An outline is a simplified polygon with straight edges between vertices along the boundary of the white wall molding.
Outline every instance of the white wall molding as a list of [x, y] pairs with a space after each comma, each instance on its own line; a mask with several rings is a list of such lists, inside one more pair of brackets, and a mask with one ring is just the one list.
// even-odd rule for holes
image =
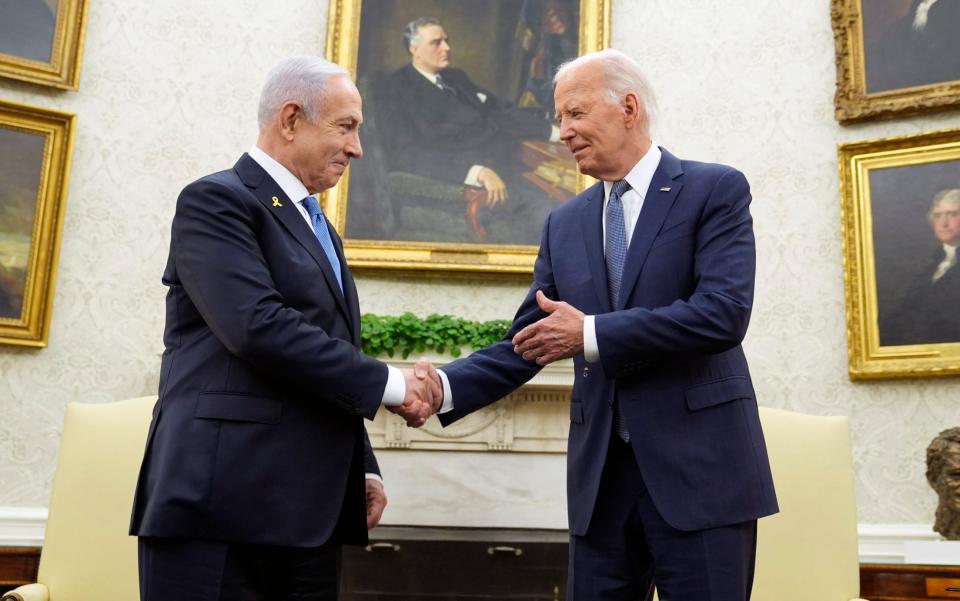
[[940, 540], [940, 535], [933, 531], [929, 524], [858, 524], [859, 554], [861, 563], [891, 563], [900, 564], [904, 563], [904, 541], [929, 541]]
[[36, 547], [42, 545], [48, 511], [46, 507], [0, 507], [0, 546], [29, 546]]
[[[860, 563], [887, 563], [900, 564], [904, 563], [904, 541], [928, 541], [939, 540], [940, 536], [927, 524], [859, 524], [858, 529]], [[0, 547], [9, 546], [41, 546], [43, 541], [47, 511], [45, 507], [0, 507]]]

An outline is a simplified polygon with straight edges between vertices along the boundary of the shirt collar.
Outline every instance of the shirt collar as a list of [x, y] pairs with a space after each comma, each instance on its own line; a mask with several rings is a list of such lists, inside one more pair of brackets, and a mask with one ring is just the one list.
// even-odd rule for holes
[[956, 255], [957, 246], [952, 246], [946, 243], [943, 243], [943, 249], [945, 253], [945, 259], [952, 260]]
[[304, 184], [285, 167], [258, 147], [254, 146], [248, 153], [251, 158], [260, 165], [279, 186], [286, 196], [294, 202], [298, 203], [310, 194]]
[[424, 77], [433, 84], [436, 85], [437, 83], [437, 75], [428, 73], [420, 69], [415, 65], [411, 63], [414, 69]]
[[[632, 169], [628, 173], [624, 179], [629, 183], [631, 187], [641, 198], [645, 198], [649, 187], [655, 172], [659, 165], [662, 156], [662, 152], [655, 142], [651, 142], [650, 148]], [[603, 181], [605, 199], [609, 197], [610, 191], [614, 182]]]

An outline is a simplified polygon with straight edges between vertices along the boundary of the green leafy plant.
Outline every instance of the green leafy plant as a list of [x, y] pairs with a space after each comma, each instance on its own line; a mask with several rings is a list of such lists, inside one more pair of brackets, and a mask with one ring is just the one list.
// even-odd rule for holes
[[404, 359], [414, 352], [421, 353], [429, 350], [441, 353], [448, 353], [454, 357], [461, 356], [461, 347], [470, 347], [476, 351], [502, 339], [509, 329], [511, 322], [507, 320], [495, 320], [483, 322], [473, 321], [447, 315], [432, 314], [423, 319], [409, 312], [399, 316], [388, 316], [365, 313], [361, 318], [362, 352], [372, 356], [383, 354], [393, 357], [398, 351]]

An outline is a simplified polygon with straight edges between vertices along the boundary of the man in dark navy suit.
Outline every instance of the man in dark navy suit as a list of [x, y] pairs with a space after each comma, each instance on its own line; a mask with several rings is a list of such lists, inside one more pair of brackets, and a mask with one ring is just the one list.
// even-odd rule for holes
[[356, 286], [344, 257], [340, 239], [325, 218], [314, 195], [335, 185], [351, 160], [362, 155], [358, 134], [362, 118], [360, 97], [345, 69], [316, 57], [296, 57], [280, 62], [269, 74], [260, 99], [258, 143], [231, 168], [202, 178], [184, 188], [177, 202], [164, 281], [169, 290], [159, 393], [136, 493], [130, 533], [139, 536], [141, 600], [336, 600], [339, 545], [367, 543], [367, 529], [377, 525], [387, 500], [363, 423], [383, 404], [402, 414], [411, 426], [421, 425], [440, 400], [441, 390], [424, 377], [432, 370], [425, 361], [406, 374], [360, 353], [360, 319]]
[[545, 223], [532, 286], [504, 340], [442, 369], [446, 411], [439, 418], [446, 425], [508, 394], [550, 362], [573, 356], [575, 369], [568, 448], [568, 505], [571, 539], [568, 599], [578, 601], [630, 601], [651, 597], [654, 583], [664, 601], [744, 601], [749, 598], [753, 579], [757, 519], [778, 509], [753, 387], [741, 344], [751, 313], [755, 271], [755, 251], [748, 183], [742, 173], [728, 166], [679, 159], [651, 142], [649, 126], [655, 104], [650, 86], [634, 61], [619, 51], [607, 50], [581, 57], [561, 67], [555, 79], [555, 101], [561, 136], [583, 172], [602, 180], [550, 214]]
[[519, 108], [478, 85], [462, 70], [451, 67], [451, 49], [447, 34], [438, 19], [420, 18], [408, 23], [404, 35], [404, 42], [412, 61], [390, 75], [378, 95], [381, 133], [385, 140], [391, 170], [408, 172], [453, 184], [471, 186], [485, 193], [485, 206], [497, 213], [492, 219], [496, 225], [488, 229], [492, 241], [535, 245], [543, 218], [552, 206], [545, 194], [522, 177], [527, 168], [522, 161], [522, 141], [559, 139], [545, 111]]

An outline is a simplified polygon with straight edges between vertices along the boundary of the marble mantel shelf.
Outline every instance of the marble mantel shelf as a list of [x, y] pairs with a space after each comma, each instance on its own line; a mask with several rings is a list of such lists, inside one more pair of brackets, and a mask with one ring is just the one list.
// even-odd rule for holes
[[[372, 424], [367, 425], [373, 448], [390, 449], [461, 451], [494, 451], [540, 453], [565, 453], [569, 421], [568, 408], [569, 394], [573, 380], [573, 364], [570, 359], [546, 366], [539, 374], [513, 394], [445, 428], [434, 417], [420, 429], [407, 428], [403, 420], [386, 410], [381, 410]], [[390, 359], [389, 363], [400, 368], [412, 367], [417, 357], [407, 359]], [[438, 367], [450, 359], [430, 357]]]

